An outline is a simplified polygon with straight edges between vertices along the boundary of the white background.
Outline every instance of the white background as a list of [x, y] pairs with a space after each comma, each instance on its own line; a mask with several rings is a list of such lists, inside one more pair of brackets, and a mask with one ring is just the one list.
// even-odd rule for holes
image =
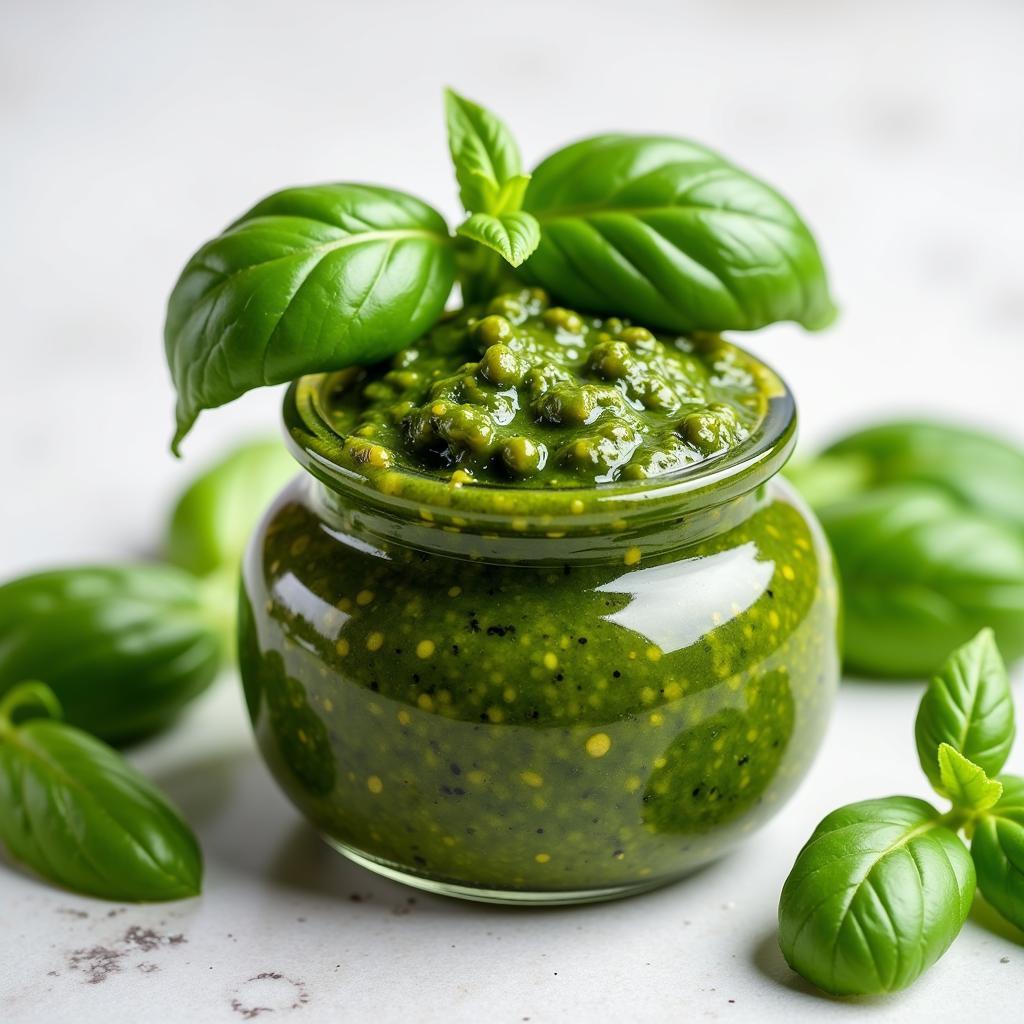
[[[844, 316], [829, 334], [812, 337], [783, 325], [750, 342], [788, 377], [802, 405], [804, 440], [811, 444], [870, 416], [920, 411], [981, 423], [1024, 441], [1021, 155], [1024, 151], [1024, 6], [1014, 1], [965, 3], [720, 0], [716, 3], [396, 2], [0, 0], [0, 473], [0, 575], [66, 562], [138, 557], [156, 548], [167, 504], [188, 474], [232, 439], [276, 429], [278, 393], [263, 393], [202, 417], [181, 465], [168, 456], [172, 399], [161, 350], [163, 302], [190, 251], [265, 193], [284, 185], [342, 178], [395, 184], [457, 214], [442, 130], [440, 87], [445, 81], [498, 110], [514, 127], [529, 163], [571, 137], [613, 128], [693, 135], [785, 189], [819, 234]], [[926, 795], [910, 735], [918, 685], [846, 682], [823, 754], [793, 802], [740, 852], [673, 888], [616, 904], [562, 911], [498, 910], [431, 898], [374, 878], [323, 848], [275, 789], [252, 750], [235, 680], [227, 677], [172, 733], [134, 756], [180, 804], [201, 835], [209, 868], [202, 900], [163, 907], [121, 908], [62, 894], [8, 868], [0, 868], [0, 1016], [5, 1021], [238, 1021], [255, 1016], [292, 1021], [565, 1021], [1010, 1019], [1019, 1011], [1024, 943], [979, 904], [954, 948], [911, 992], [884, 1000], [835, 1004], [813, 994], [787, 971], [773, 943], [776, 895], [799, 847], [820, 816], [840, 802], [898, 791]], [[1024, 772], [1024, 742], [1008, 767]]]

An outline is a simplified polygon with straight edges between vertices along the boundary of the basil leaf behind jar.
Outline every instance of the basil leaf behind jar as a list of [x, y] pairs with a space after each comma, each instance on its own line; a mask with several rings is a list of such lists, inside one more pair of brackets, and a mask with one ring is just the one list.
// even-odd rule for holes
[[253, 388], [291, 381], [302, 375], [379, 361], [400, 350], [438, 321], [455, 279], [455, 260], [445, 221], [430, 206], [404, 193], [379, 187], [343, 183], [287, 189], [265, 198], [188, 261], [169, 299], [165, 330], [166, 355], [177, 392], [176, 432], [171, 446], [175, 452], [201, 412], [230, 402]]
[[1024, 450], [987, 433], [929, 421], [909, 420], [881, 424], [850, 434], [827, 448], [823, 454], [824, 460], [844, 460], [848, 467], [854, 459], [863, 467], [870, 467], [864, 483], [872, 485], [907, 482], [930, 484], [944, 491], [965, 507], [984, 514], [1024, 531]]
[[975, 638], [952, 653], [938, 674], [934, 676], [920, 702], [915, 725], [915, 737], [920, 763], [933, 786], [942, 787], [938, 752], [941, 744], [948, 744], [990, 776], [996, 775], [1005, 763], [1015, 738], [1015, 720], [1013, 703], [1006, 670], [991, 630], [985, 628]]
[[833, 548], [842, 581], [844, 613], [844, 663], [851, 672], [894, 677], [928, 676], [934, 665], [942, 663], [951, 647], [965, 642], [989, 624], [1007, 660], [1024, 653], [1024, 537], [1008, 527], [962, 508], [955, 499], [928, 486], [889, 486], [819, 508], [818, 513]]
[[998, 778], [1004, 787], [1002, 797], [990, 811], [977, 819], [971, 847], [971, 852], [977, 872], [978, 886], [985, 898], [1000, 915], [1024, 931], [1024, 778], [1012, 775], [1003, 775]]
[[181, 709], [212, 682], [221, 664], [224, 642], [216, 618], [221, 612], [207, 608], [203, 586], [183, 570], [162, 565], [130, 565], [126, 566], [68, 568], [31, 575], [0, 586], [0, 695], [26, 678], [43, 678], [58, 696], [67, 721], [110, 742], [124, 742], [150, 733], [168, 724]]
[[248, 539], [267, 506], [296, 471], [296, 464], [279, 441], [267, 440], [241, 445], [197, 477], [176, 502], [168, 527], [165, 548], [168, 561], [198, 576], [205, 576], [221, 570], [236, 575]]
[[675, 137], [617, 135], [593, 137], [560, 150], [545, 159], [533, 173], [523, 205], [541, 224], [541, 243], [521, 273], [548, 288], [567, 304], [635, 319], [648, 326], [677, 331], [738, 329], [752, 330], [780, 320], [794, 320], [812, 329], [827, 326], [835, 316], [824, 267], [813, 236], [791, 205], [775, 191], [704, 147]]
[[26, 684], [9, 693], [0, 710], [0, 839], [14, 857], [47, 879], [74, 891], [110, 900], [155, 901], [182, 899], [197, 895], [201, 890], [202, 860], [194, 835], [162, 795], [112, 749], [79, 729], [42, 717], [15, 724], [10, 715], [16, 703], [40, 684]]
[[955, 832], [941, 824], [937, 811], [929, 803], [909, 797], [892, 797], [851, 804], [825, 817], [803, 848], [783, 888], [779, 909], [779, 938], [782, 951], [791, 967], [818, 987], [834, 995], [877, 994], [904, 989], [941, 957], [960, 930], [971, 906], [975, 889], [975, 871], [969, 854]]

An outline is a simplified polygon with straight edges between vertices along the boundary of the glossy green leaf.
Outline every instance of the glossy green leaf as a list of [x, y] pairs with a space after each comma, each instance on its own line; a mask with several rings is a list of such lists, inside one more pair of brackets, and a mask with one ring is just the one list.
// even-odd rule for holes
[[940, 745], [946, 743], [991, 776], [997, 775], [1005, 763], [1015, 736], [1015, 715], [1006, 669], [990, 629], [984, 629], [970, 641], [952, 652], [938, 674], [933, 677], [920, 703], [915, 725], [915, 736], [919, 758], [923, 769], [934, 786], [941, 785], [937, 756]]
[[1006, 920], [1024, 931], [1024, 777], [1005, 775], [999, 778], [1003, 785], [1003, 796], [990, 812], [977, 820], [971, 847], [971, 851], [977, 874], [978, 886], [988, 903]]
[[522, 162], [518, 146], [506, 125], [491, 112], [447, 88], [445, 92], [445, 106], [449, 146], [463, 206], [470, 213], [495, 213], [519, 209], [527, 176], [522, 175]]
[[56, 692], [69, 722], [111, 742], [122, 742], [151, 732], [165, 725], [213, 680], [222, 662], [223, 640], [199, 582], [179, 568], [156, 565], [67, 568], [23, 577], [0, 587], [0, 695], [25, 679], [40, 678]]
[[905, 988], [939, 959], [959, 932], [970, 909], [975, 889], [975, 870], [966, 848], [953, 831], [939, 824], [939, 816], [931, 804], [909, 797], [891, 797], [848, 805], [826, 816], [801, 851], [784, 886], [779, 907], [779, 937], [781, 949], [790, 966], [813, 984], [834, 995], [885, 993]]
[[297, 471], [296, 463], [279, 440], [265, 440], [240, 445], [197, 476], [177, 501], [169, 522], [165, 546], [167, 560], [198, 576], [206, 576], [221, 569], [236, 573], [249, 537], [270, 502]]
[[181, 899], [197, 895], [201, 889], [202, 860], [194, 835], [164, 797], [111, 748], [76, 728], [49, 719], [34, 718], [15, 725], [11, 720], [12, 700], [4, 701], [8, 714], [0, 724], [0, 839], [14, 858], [47, 879], [76, 892], [119, 901], [155, 901]]
[[870, 467], [864, 485], [909, 482], [930, 484], [943, 490], [965, 507], [1024, 530], [1024, 450], [988, 433], [931, 421], [910, 420], [882, 423], [846, 436], [829, 447], [823, 455], [827, 458], [855, 458]]
[[433, 325], [441, 314], [454, 281], [454, 258], [447, 229], [440, 215], [419, 200], [395, 190], [355, 184], [330, 184], [284, 190], [268, 197], [196, 253], [187, 264], [169, 300], [165, 332], [166, 354], [178, 395], [175, 452], [201, 411], [228, 403], [253, 388], [290, 381], [302, 375], [377, 361], [392, 355]]
[[954, 498], [927, 485], [892, 485], [819, 508], [818, 513], [835, 553], [843, 588], [845, 665], [851, 672], [894, 677], [924, 677], [942, 663], [951, 647], [964, 643], [986, 626], [992, 626], [1002, 653], [1009, 659], [1024, 653], [1024, 536], [1004, 525], [964, 509]]
[[947, 743], [943, 743], [938, 747], [939, 791], [953, 802], [955, 806], [976, 811], [984, 811], [995, 805], [1002, 795], [1002, 784], [997, 780], [991, 780], [983, 769], [969, 760]]
[[873, 480], [873, 468], [869, 459], [858, 453], [821, 455], [807, 459], [795, 459], [784, 468], [784, 475], [797, 489], [805, 500], [814, 508], [857, 495], [867, 489]]
[[529, 214], [522, 211], [498, 216], [486, 214], [474, 214], [456, 230], [459, 235], [481, 243], [499, 254], [513, 267], [518, 267], [535, 251], [540, 239], [540, 230], [536, 220]]
[[563, 301], [591, 311], [630, 316], [647, 326], [677, 331], [755, 329], [777, 321], [794, 320], [812, 329], [826, 326], [834, 317], [825, 270], [813, 237], [791, 205], [775, 191], [704, 147], [673, 137], [607, 135], [581, 141], [552, 154], [535, 170], [523, 204], [541, 223], [542, 242], [524, 270], [527, 277], [542, 284]]

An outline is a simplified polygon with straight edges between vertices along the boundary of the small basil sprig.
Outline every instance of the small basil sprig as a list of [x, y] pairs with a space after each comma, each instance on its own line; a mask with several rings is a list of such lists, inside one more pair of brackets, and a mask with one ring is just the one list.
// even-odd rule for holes
[[240, 445], [196, 477], [176, 502], [168, 525], [165, 546], [167, 560], [200, 578], [220, 572], [231, 574], [233, 591], [239, 564], [252, 531], [270, 501], [296, 472], [296, 464], [278, 440], [261, 440]]
[[518, 267], [533, 254], [540, 240], [540, 229], [536, 218], [520, 209], [530, 176], [524, 173], [519, 148], [507, 126], [495, 115], [449, 89], [444, 92], [449, 146], [463, 205], [469, 216], [457, 229], [457, 234], [483, 245], [497, 253], [513, 267]]
[[1024, 452], [996, 438], [973, 431], [924, 421], [900, 421], [871, 427], [840, 440], [815, 459], [798, 464], [786, 472], [819, 514], [839, 565], [844, 601], [844, 661], [849, 670], [869, 675], [912, 678], [927, 674], [953, 643], [963, 643], [985, 625], [991, 625], [1004, 656], [1012, 659], [1024, 654]]
[[[976, 885], [1004, 918], [1024, 928], [1024, 780], [1011, 776], [989, 779], [1003, 767], [1014, 735], [1014, 714], [1007, 676], [990, 631], [984, 631], [955, 653], [932, 681], [920, 704], [915, 730], [921, 765], [937, 792], [951, 800], [952, 808], [943, 815], [927, 802], [904, 795], [865, 801], [841, 808], [824, 818], [800, 853], [783, 889], [779, 906], [779, 943], [789, 965], [813, 984], [834, 995], [877, 994], [905, 988], [940, 958], [959, 932], [970, 909]], [[970, 854], [957, 834], [961, 830], [973, 838]]]
[[194, 835], [162, 795], [112, 749], [82, 731], [53, 719], [59, 714], [59, 703], [51, 690], [39, 682], [27, 682], [14, 687], [0, 702], [0, 839], [13, 857], [44, 877], [73, 891], [106, 899], [124, 901], [157, 901], [183, 899], [197, 895], [201, 890], [202, 860]]
[[542, 162], [532, 176], [524, 170], [519, 149], [507, 125], [483, 107], [449, 90], [445, 96], [449, 144], [466, 218], [452, 236], [438, 212], [415, 198], [390, 189], [346, 183], [286, 189], [258, 204], [191, 257], [169, 299], [164, 345], [177, 396], [175, 452], [201, 412], [233, 400], [253, 388], [292, 380], [302, 375], [380, 361], [399, 351], [437, 322], [456, 280], [467, 304], [489, 299], [507, 278], [544, 284], [556, 297], [601, 313], [632, 316], [648, 326], [676, 331], [754, 329], [782, 319], [819, 329], [834, 317], [824, 266], [812, 235], [791, 205], [775, 191], [709, 150], [678, 138], [606, 135], [563, 148]]
[[44, 678], [56, 694], [70, 723], [111, 742], [122, 743], [160, 729], [213, 681], [220, 667], [227, 642], [224, 635], [233, 605], [185, 572], [172, 566], [141, 565], [73, 567], [34, 574], [0, 585], [0, 695], [26, 678]]

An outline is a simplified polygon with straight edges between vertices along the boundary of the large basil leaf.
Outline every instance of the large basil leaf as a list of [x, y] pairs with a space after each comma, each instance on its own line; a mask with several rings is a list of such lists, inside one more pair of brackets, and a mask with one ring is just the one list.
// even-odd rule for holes
[[978, 886], [987, 901], [1007, 920], [1024, 931], [1024, 777], [1003, 774], [1000, 778], [1004, 794], [992, 810], [978, 819], [972, 841], [971, 852], [977, 872]]
[[454, 282], [454, 259], [446, 224], [432, 208], [412, 197], [390, 189], [354, 184], [329, 184], [284, 190], [263, 200], [216, 238], [202, 247], [188, 262], [170, 297], [165, 328], [166, 354], [178, 395], [175, 452], [201, 411], [224, 404], [257, 387], [290, 381], [302, 375], [380, 360], [403, 348], [437, 321]]
[[842, 579], [844, 606], [844, 659], [849, 670], [866, 674], [899, 677], [926, 676], [943, 661], [950, 647], [965, 642], [987, 625], [992, 627], [1002, 652], [1009, 660], [1024, 652], [1024, 536], [1006, 526], [964, 509], [955, 499], [929, 486], [889, 486], [819, 508], [819, 516], [832, 544]]
[[5, 701], [0, 719], [0, 839], [14, 857], [44, 877], [74, 891], [111, 900], [134, 901], [175, 900], [197, 895], [201, 889], [202, 856], [192, 832], [161, 794], [112, 749], [86, 733], [57, 721], [35, 718], [16, 725], [11, 716], [21, 696], [14, 690]]
[[864, 473], [863, 486], [899, 482], [927, 483], [944, 490], [966, 507], [1024, 530], [1024, 450], [987, 433], [929, 421], [896, 421], [881, 424], [850, 434], [826, 449], [824, 459], [844, 460], [847, 467], [858, 463]]
[[789, 966], [817, 986], [835, 995], [884, 993], [904, 988], [939, 959], [959, 932], [970, 909], [975, 889], [975, 870], [967, 850], [953, 831], [940, 825], [937, 811], [927, 803], [910, 797], [892, 797], [849, 805], [832, 812], [822, 821], [800, 853], [783, 889], [779, 909], [779, 941]]
[[253, 530], [270, 501], [296, 472], [296, 464], [279, 440], [267, 440], [242, 444], [196, 477], [176, 503], [168, 526], [165, 548], [168, 561], [198, 576], [204, 576], [223, 570], [236, 574], [244, 549]]
[[933, 786], [941, 786], [938, 751], [941, 744], [948, 744], [992, 777], [1001, 770], [1011, 749], [1015, 734], [1014, 708], [1006, 670], [991, 630], [985, 628], [976, 637], [953, 652], [937, 675], [933, 677], [920, 703], [915, 725], [915, 737], [920, 763]]
[[825, 270], [813, 237], [791, 205], [775, 191], [700, 145], [670, 137], [608, 135], [585, 140], [558, 151], [539, 164], [528, 187], [523, 206], [541, 222], [542, 242], [524, 269], [526, 276], [546, 286], [563, 301], [594, 311], [630, 316], [649, 326], [679, 331], [759, 328], [779, 320], [795, 320], [812, 329], [826, 326], [834, 316]]
[[112, 742], [123, 742], [165, 726], [183, 706], [209, 685], [221, 665], [224, 643], [199, 582], [180, 569], [156, 565], [69, 568], [27, 576], [0, 587], [0, 695], [26, 678], [41, 678], [56, 692], [69, 722]]

